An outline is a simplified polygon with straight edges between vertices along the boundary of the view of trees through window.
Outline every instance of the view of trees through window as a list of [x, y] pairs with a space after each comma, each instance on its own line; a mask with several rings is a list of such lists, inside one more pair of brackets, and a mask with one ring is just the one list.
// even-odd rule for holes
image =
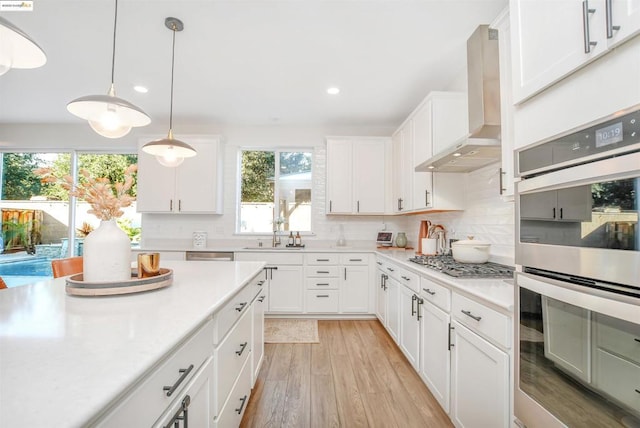
[[[73, 158], [77, 157], [78, 170], [86, 169], [92, 178], [105, 177], [112, 182], [123, 182], [124, 172], [128, 166], [137, 162], [136, 154], [69, 153], [2, 153], [2, 179], [0, 183], [0, 208], [2, 212], [2, 237], [1, 246], [3, 254], [26, 253], [40, 255], [46, 258], [64, 257], [69, 254], [82, 255], [82, 238], [99, 225], [99, 219], [86, 212], [91, 208], [85, 201], [77, 201], [71, 208], [68, 192], [60, 184], [42, 183], [40, 177], [34, 174], [35, 168], [50, 167], [56, 176], [60, 177], [70, 175]], [[140, 236], [140, 216], [136, 211], [135, 205], [124, 209], [125, 213], [118, 221], [121, 228], [127, 232], [134, 243], [138, 241]], [[68, 243], [71, 228], [76, 245], [68, 252]], [[132, 189], [132, 197], [136, 195], [136, 185]]]
[[241, 200], [239, 214], [239, 231], [247, 233], [270, 233], [276, 230], [309, 232], [311, 228], [312, 153], [301, 151], [270, 151], [246, 150], [241, 152]]

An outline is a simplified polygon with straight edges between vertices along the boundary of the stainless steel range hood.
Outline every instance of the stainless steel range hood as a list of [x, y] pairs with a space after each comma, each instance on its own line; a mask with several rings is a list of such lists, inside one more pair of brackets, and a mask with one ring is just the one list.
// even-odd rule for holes
[[497, 161], [501, 159], [500, 124], [500, 90], [499, 67], [498, 32], [487, 25], [483, 25], [478, 27], [467, 41], [467, 61], [469, 126], [470, 134], [455, 143], [451, 149], [439, 154], [418, 165], [414, 170], [420, 172], [426, 171], [437, 172], [469, 172]]

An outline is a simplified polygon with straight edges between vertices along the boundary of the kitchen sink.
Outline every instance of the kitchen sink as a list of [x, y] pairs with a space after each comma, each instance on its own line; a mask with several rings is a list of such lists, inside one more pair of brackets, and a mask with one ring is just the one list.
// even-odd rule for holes
[[248, 250], [256, 250], [275, 251], [296, 250], [301, 250], [305, 247], [292, 247], [280, 246], [276, 247], [266, 246], [258, 247], [260, 246], [249, 246], [247, 247], [243, 247], [243, 249]]

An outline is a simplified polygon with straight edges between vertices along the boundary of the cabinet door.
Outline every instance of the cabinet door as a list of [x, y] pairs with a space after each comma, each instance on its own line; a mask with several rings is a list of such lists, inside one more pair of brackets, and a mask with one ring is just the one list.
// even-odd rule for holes
[[402, 190], [403, 198], [402, 211], [409, 211], [413, 209], [413, 182], [414, 170], [416, 163], [413, 157], [414, 133], [414, 120], [410, 119], [405, 126], [403, 130], [402, 147], [402, 161], [401, 165], [402, 183]]
[[369, 267], [365, 265], [361, 266], [348, 266], [342, 267], [342, 275], [340, 287], [340, 313], [369, 313], [369, 291], [370, 287], [369, 278]]
[[[415, 113], [413, 119], [413, 129], [414, 133], [413, 144], [413, 153], [414, 167], [418, 164], [432, 157], [432, 101], [427, 101]], [[419, 210], [429, 208], [432, 200], [430, 196], [433, 192], [432, 183], [432, 173], [428, 172], [415, 172], [412, 167], [413, 187], [413, 196], [412, 201], [414, 210]]]
[[422, 308], [420, 365], [421, 375], [431, 392], [438, 401], [447, 414], [449, 412], [450, 374], [450, 352], [448, 347], [449, 343], [449, 326], [450, 318], [448, 314], [429, 302], [425, 302]]
[[420, 324], [417, 318], [418, 304], [414, 291], [404, 286], [400, 286], [400, 305], [399, 309], [400, 325], [400, 338], [399, 343], [401, 349], [413, 367], [417, 370], [419, 366], [419, 352], [420, 330], [419, 328]]
[[544, 343], [544, 355], [561, 368], [588, 383], [591, 379], [591, 363], [590, 359], [591, 331], [590, 311], [586, 309], [542, 296]]
[[251, 385], [254, 386], [261, 366], [264, 353], [264, 316], [265, 308], [267, 303], [266, 300], [268, 288], [263, 288], [252, 304], [252, 347], [251, 351], [252, 369], [252, 374]]
[[[136, 206], [137, 212], [149, 212], [166, 213], [173, 212], [174, 204], [178, 201], [174, 202], [175, 194], [176, 168], [167, 168], [158, 163], [155, 157], [138, 149], [138, 156], [137, 198]], [[146, 139], [139, 144], [140, 148], [150, 140]]]
[[153, 427], [180, 426], [185, 426], [208, 427], [213, 420], [212, 409], [213, 385], [213, 377], [212, 356], [207, 361], [195, 376], [179, 399], [175, 400], [169, 410]]
[[[611, 5], [611, 29], [607, 28], [607, 45], [610, 48], [636, 35], [640, 32], [640, 0], [604, 0]], [[612, 29], [617, 26], [620, 29]]]
[[509, 358], [507, 354], [487, 342], [457, 322], [453, 320], [451, 363], [451, 419], [456, 427], [509, 427]]
[[404, 178], [403, 173], [403, 136], [404, 132], [401, 128], [392, 136], [392, 169], [393, 175], [392, 192], [393, 196], [392, 201], [393, 207], [393, 211], [397, 213], [403, 211], [403, 205], [406, 199], [403, 193], [404, 186], [403, 182]]
[[[184, 160], [183, 164], [176, 168], [176, 187], [177, 211], [185, 213], [222, 213], [222, 195], [220, 190], [222, 167], [219, 140], [213, 139], [208, 141], [194, 142], [188, 142], [197, 150], [197, 155]], [[174, 200], [174, 212], [176, 209]]]
[[385, 274], [380, 270], [376, 270], [376, 315], [381, 324], [385, 325], [387, 316], [387, 295], [385, 281]]
[[303, 283], [304, 285], [302, 270], [302, 266], [287, 266], [279, 265], [276, 269], [272, 269], [270, 273], [269, 294], [269, 312], [280, 312], [301, 313], [303, 310]]
[[[520, 102], [554, 83], [606, 51], [605, 30], [605, 15], [604, 0], [590, 0], [586, 3], [589, 9], [594, 9], [595, 13], [588, 13], [585, 26], [582, 0], [545, 1], [533, 0], [510, 0], [513, 55], [513, 94], [515, 103]], [[585, 53], [589, 41], [598, 43], [594, 46], [588, 45], [589, 52]], [[587, 31], [590, 39], [586, 40]]]
[[458, 92], [432, 92], [432, 133], [433, 155], [436, 155], [454, 146], [456, 142], [468, 133], [468, 109], [467, 94]]
[[326, 212], [336, 214], [342, 213], [347, 214], [352, 213], [353, 199], [352, 185], [353, 177], [353, 149], [352, 142], [347, 140], [327, 140], [327, 183]]
[[399, 317], [400, 293], [400, 284], [394, 279], [389, 277], [387, 280], [387, 322], [385, 326], [393, 339], [398, 343], [399, 339], [400, 321]]
[[[384, 214], [385, 204], [384, 192], [385, 184], [385, 140], [374, 141], [353, 141], [353, 198], [355, 206], [353, 208], [354, 212], [364, 214]], [[348, 183], [344, 181], [336, 184], [340, 187], [345, 187]]]

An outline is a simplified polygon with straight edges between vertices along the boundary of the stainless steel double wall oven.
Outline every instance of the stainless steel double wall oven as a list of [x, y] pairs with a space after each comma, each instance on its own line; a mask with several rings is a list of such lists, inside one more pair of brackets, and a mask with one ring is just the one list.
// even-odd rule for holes
[[638, 229], [640, 180], [640, 106], [620, 113], [516, 153], [520, 180], [517, 184], [516, 261], [518, 266], [515, 327], [516, 343], [514, 405], [517, 422], [528, 427], [640, 427], [640, 233]]

